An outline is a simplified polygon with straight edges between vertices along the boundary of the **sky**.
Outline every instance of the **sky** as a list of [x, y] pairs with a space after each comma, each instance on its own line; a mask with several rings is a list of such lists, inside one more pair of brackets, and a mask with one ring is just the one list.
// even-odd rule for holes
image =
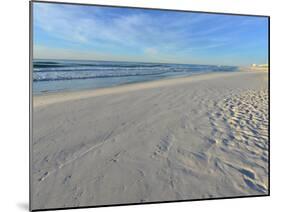
[[235, 65], [264, 64], [268, 63], [268, 20], [264, 17], [241, 16], [201, 13], [166, 11], [94, 6], [42, 3], [33, 3], [33, 40], [34, 44], [33, 54], [35, 59], [65, 59], [88, 60], [127, 61], [196, 64]]

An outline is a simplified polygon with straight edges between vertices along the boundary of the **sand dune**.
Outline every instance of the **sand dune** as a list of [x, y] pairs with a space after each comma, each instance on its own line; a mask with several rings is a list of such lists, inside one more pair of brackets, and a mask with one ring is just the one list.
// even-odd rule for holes
[[33, 132], [33, 164], [32, 168], [33, 178], [33, 208], [49, 208], [160, 201], [248, 195], [260, 195], [268, 193], [268, 101], [267, 72], [253, 71], [249, 72], [219, 73], [130, 85], [96, 91], [89, 91], [34, 97]]

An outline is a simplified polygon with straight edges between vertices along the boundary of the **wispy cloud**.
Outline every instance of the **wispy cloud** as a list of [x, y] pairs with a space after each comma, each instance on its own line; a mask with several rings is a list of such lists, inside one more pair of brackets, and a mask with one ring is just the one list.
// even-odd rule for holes
[[[243, 33], [251, 33], [248, 28], [257, 25], [256, 19], [249, 17], [218, 15], [178, 12], [167, 12], [152, 10], [135, 10], [115, 8], [92, 7], [54, 4], [35, 3], [34, 14], [35, 36], [36, 45], [45, 46], [43, 45], [53, 46], [61, 48], [73, 48], [73, 52], [84, 50], [98, 52], [102, 54], [127, 56], [132, 55], [137, 58], [143, 58], [152, 56], [156, 59], [171, 58], [191, 58], [191, 54], [198, 54], [203, 51], [220, 50], [230, 48], [239, 42], [245, 44], [257, 41], [253, 41], [249, 35], [244, 36]], [[264, 43], [265, 38], [259, 36], [258, 40]], [[225, 54], [228, 52], [223, 50]]]

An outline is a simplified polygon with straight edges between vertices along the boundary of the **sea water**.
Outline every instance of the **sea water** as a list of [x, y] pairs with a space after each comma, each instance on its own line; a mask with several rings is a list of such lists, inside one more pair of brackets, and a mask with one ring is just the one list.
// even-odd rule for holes
[[89, 61], [67, 60], [33, 60], [33, 93], [36, 95], [46, 93], [65, 91], [74, 91], [88, 89], [95, 89], [115, 86], [125, 84], [157, 80], [167, 78], [181, 77], [212, 72], [223, 72], [236, 71], [238, 67], [232, 66], [202, 65], [194, 64], [178, 64], [156, 63], [130, 62], [102, 61]]

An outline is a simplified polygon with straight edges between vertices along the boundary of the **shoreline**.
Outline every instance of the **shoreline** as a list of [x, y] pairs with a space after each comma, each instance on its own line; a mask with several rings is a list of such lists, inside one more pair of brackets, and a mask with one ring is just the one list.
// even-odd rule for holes
[[102, 88], [73, 91], [62, 91], [54, 93], [49, 93], [37, 95], [33, 95], [33, 107], [40, 107], [56, 103], [81, 99], [106, 95], [115, 94], [145, 89], [149, 89], [166, 86], [171, 86], [184, 83], [189, 83], [221, 77], [229, 77], [237, 75], [241, 73], [249, 73], [262, 72], [259, 70], [251, 70], [244, 68], [240, 68], [239, 71], [229, 72], [219, 72], [205, 73], [187, 76], [183, 77], [179, 77], [149, 81], [131, 83]]

